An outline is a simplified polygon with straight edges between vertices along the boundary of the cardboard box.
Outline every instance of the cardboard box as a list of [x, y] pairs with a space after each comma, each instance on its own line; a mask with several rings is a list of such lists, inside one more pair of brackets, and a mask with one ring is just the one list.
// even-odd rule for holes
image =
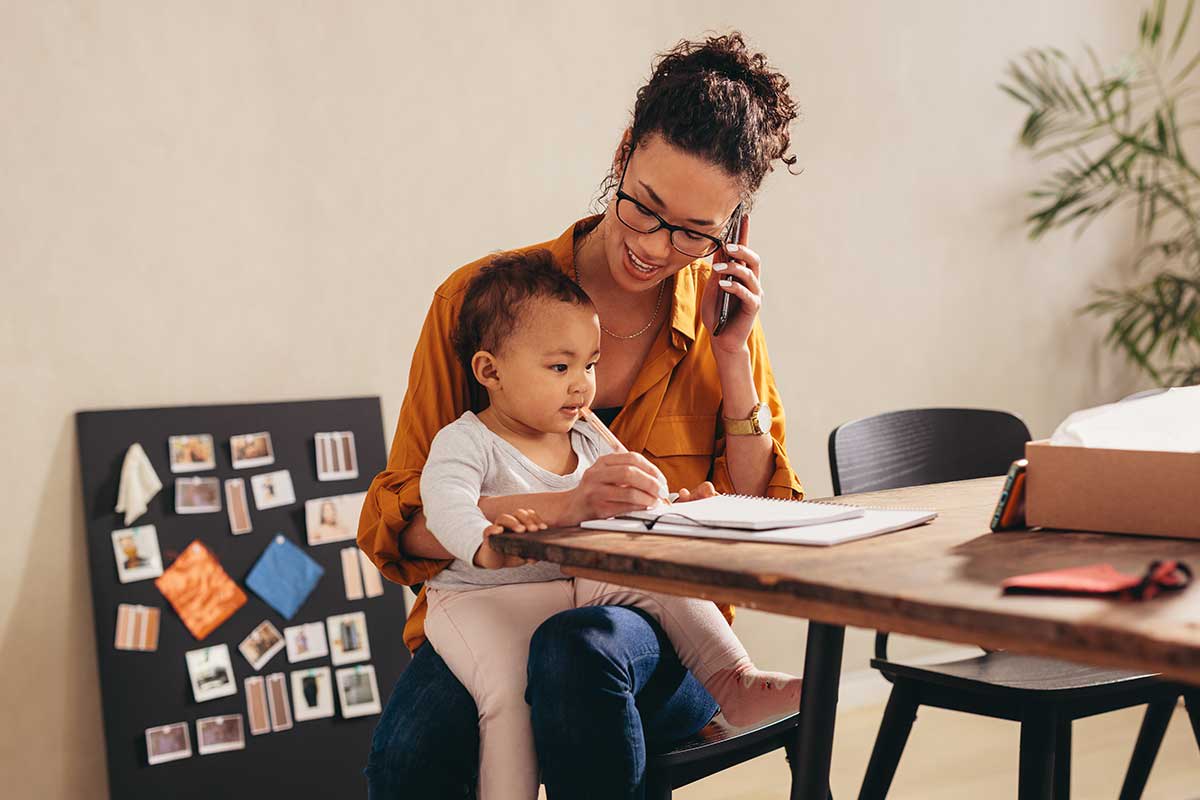
[[1200, 539], [1200, 453], [1186, 453], [1101, 449], [1051, 445], [1047, 440], [1027, 442], [1026, 520], [1028, 525], [1050, 528]]

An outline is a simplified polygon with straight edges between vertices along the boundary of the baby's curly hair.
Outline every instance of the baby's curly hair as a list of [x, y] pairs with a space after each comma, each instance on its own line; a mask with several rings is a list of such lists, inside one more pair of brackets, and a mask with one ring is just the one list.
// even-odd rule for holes
[[465, 291], [465, 295], [451, 338], [455, 352], [468, 374], [472, 374], [471, 359], [481, 350], [497, 353], [519, 325], [523, 311], [531, 300], [544, 298], [592, 308], [592, 301], [583, 289], [559, 269], [548, 249], [539, 249], [499, 253], [471, 279]]
[[[684, 40], [658, 58], [649, 81], [638, 90], [631, 126], [632, 135], [621, 160], [627, 157], [631, 149], [657, 133], [675, 147], [708, 160], [740, 180], [746, 198], [754, 194], [777, 158], [791, 170], [798, 160], [787, 152], [790, 146], [789, 126], [798, 116], [798, 107], [789, 94], [789, 80], [769, 65], [764, 54], [750, 51], [740, 31], [721, 36], [713, 36], [698, 42]], [[611, 172], [600, 191], [606, 198], [617, 185], [618, 170]]]

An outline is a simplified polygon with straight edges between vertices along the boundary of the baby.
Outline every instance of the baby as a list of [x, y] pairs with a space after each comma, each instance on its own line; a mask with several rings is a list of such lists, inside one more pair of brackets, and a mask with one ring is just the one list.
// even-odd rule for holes
[[[621, 605], [641, 608], [659, 622], [684, 664], [710, 692], [732, 724], [747, 724], [798, 708], [801, 680], [795, 676], [758, 670], [716, 606], [709, 601], [658, 594], [563, 575], [557, 565], [543, 562], [504, 567], [510, 561], [489, 546], [489, 539], [505, 530], [487, 519], [478, 506], [480, 497], [569, 490], [576, 486], [589, 466], [612, 450], [578, 416], [593, 400], [601, 334], [596, 311], [584, 291], [557, 268], [545, 250], [499, 256], [469, 283], [453, 337], [456, 350], [473, 377], [488, 392], [490, 406], [478, 414], [467, 412], [436, 435], [421, 477], [421, 498], [430, 531], [456, 559], [428, 582], [427, 636], [451, 670], [476, 700], [480, 722], [479, 798], [534, 800], [539, 784], [529, 708], [525, 700], [527, 656], [533, 632], [551, 615], [571, 608], [593, 605]], [[541, 528], [536, 506], [521, 515], [526, 527]]]

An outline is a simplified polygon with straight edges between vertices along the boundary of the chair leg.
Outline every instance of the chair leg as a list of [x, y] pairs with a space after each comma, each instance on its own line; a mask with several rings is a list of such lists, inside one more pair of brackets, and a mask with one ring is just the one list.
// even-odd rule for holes
[[883, 800], [886, 796], [912, 727], [919, 704], [912, 688], [900, 680], [893, 687], [884, 713], [859, 795], [859, 800]]
[[1060, 719], [1056, 726], [1056, 748], [1054, 768], [1054, 800], [1069, 800], [1070, 796], [1072, 752], [1072, 719]]
[[671, 800], [673, 791], [670, 780], [663, 774], [647, 774], [644, 800]]
[[1196, 741], [1198, 746], [1200, 746], [1200, 691], [1192, 691], [1190, 690], [1184, 693], [1185, 705], [1191, 724]]
[[1056, 719], [1050, 708], [1034, 707], [1026, 712], [1021, 721], [1018, 799], [1023, 800], [1049, 800], [1053, 797], [1057, 731]]
[[1120, 793], [1120, 800], [1138, 800], [1142, 795], [1152, 767], [1159, 750], [1178, 698], [1170, 698], [1149, 704], [1143, 719]]

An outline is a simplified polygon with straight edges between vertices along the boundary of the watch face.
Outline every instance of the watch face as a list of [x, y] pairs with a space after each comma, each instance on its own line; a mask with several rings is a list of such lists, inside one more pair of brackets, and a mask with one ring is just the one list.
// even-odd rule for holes
[[756, 415], [757, 420], [760, 430], [765, 433], [770, 431], [772, 419], [769, 406], [765, 404], [761, 404]]

